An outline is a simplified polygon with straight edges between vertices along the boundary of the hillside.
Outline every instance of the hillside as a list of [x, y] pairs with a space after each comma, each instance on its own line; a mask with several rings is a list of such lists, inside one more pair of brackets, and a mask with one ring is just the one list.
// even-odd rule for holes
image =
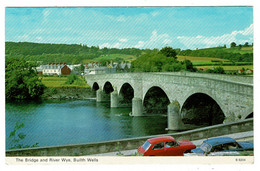
[[251, 46], [247, 46], [249, 47], [235, 47], [231, 48], [219, 47], [202, 49], [192, 50], [184, 50], [177, 54], [180, 56], [189, 56], [196, 57], [217, 58], [224, 59], [235, 62], [253, 62], [253, 47]]
[[70, 44], [46, 44], [40, 43], [18, 42], [5, 42], [5, 58], [25, 58], [26, 61], [40, 61], [44, 64], [51, 62], [65, 62], [68, 64], [75, 64], [89, 62], [102, 62], [104, 63], [111, 60], [115, 60], [118, 62], [126, 60], [132, 60], [139, 56], [147, 50], [143, 50], [135, 48], [126, 48], [122, 49], [110, 48], [103, 48], [101, 49], [97, 46], [92, 46], [90, 47], [86, 45]]
[[[133, 61], [141, 55], [159, 51], [159, 49], [148, 49], [126, 48], [122, 49], [112, 48], [102, 48], [102, 49], [97, 46], [90, 46], [79, 44], [52, 44], [21, 42], [6, 42], [5, 45], [5, 58], [23, 58], [27, 61], [40, 61], [40, 63], [45, 64], [52, 62], [64, 62], [68, 64], [73, 64], [95, 62], [100, 62], [104, 64], [111, 61], [117, 62], [119, 63], [123, 61]], [[232, 48], [218, 47], [201, 49], [193, 50], [187, 50], [175, 49], [179, 61], [184, 61], [182, 60], [187, 59], [191, 61], [195, 64], [206, 62], [218, 61], [245, 62], [253, 62], [253, 46], [241, 47], [236, 46]]]

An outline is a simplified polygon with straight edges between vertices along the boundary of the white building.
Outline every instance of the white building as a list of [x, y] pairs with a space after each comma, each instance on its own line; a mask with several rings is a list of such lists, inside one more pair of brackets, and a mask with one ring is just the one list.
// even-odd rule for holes
[[42, 74], [45, 75], [69, 75], [71, 71], [69, 67], [67, 67], [66, 63], [50, 63], [47, 65], [42, 65], [40, 66], [42, 70]]

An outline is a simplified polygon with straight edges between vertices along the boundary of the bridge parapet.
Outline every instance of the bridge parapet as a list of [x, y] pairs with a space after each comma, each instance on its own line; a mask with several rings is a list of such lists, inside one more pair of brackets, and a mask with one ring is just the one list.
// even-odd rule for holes
[[[192, 73], [175, 73], [177, 74], [171, 73], [118, 73], [116, 74], [107, 74], [93, 75], [89, 75], [85, 76], [87, 83], [89, 83], [91, 87], [95, 81], [96, 82], [103, 80], [103, 82], [107, 81], [122, 82], [129, 82], [133, 81], [137, 82], [138, 81], [140, 82], [145, 81], [150, 82], [169, 83], [186, 85], [200, 87], [204, 87], [226, 91], [246, 95], [253, 95], [253, 84], [245, 82], [250, 82], [253, 80], [250, 78], [243, 82], [242, 80], [249, 77], [241, 77], [243, 78], [235, 77], [224, 77], [213, 74], [210, 78], [210, 74], [205, 75], [200, 73], [196, 74]], [[229, 81], [228, 78], [233, 78]]]

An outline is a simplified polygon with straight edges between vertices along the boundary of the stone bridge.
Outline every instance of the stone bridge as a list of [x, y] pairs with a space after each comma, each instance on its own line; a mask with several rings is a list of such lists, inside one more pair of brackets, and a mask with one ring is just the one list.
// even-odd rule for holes
[[132, 116], [143, 116], [154, 113], [167, 114], [168, 120], [168, 130], [181, 130], [185, 128], [185, 123], [198, 122], [201, 120], [208, 120], [208, 125], [212, 125], [246, 119], [247, 118], [253, 117], [253, 78], [249, 77], [226, 75], [209, 74], [182, 72], [178, 72], [176, 73], [123, 73], [111, 74], [89, 75], [85, 76], [86, 81], [96, 92], [96, 98], [97, 102], [107, 101], [111, 101], [110, 105], [112, 108], [117, 107], [121, 107], [125, 105], [132, 105]]

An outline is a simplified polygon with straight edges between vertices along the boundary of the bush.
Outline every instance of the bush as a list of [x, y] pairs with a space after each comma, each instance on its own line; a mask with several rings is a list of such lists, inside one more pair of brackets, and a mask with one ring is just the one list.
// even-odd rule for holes
[[22, 59], [11, 59], [11, 58], [6, 60], [5, 65], [5, 74], [6, 78], [5, 80], [5, 84], [6, 92], [5, 90], [6, 99], [9, 100], [33, 100], [39, 98], [44, 92], [45, 87], [44, 85], [38, 77], [36, 71], [33, 66]]
[[72, 74], [67, 77], [67, 81], [64, 83], [69, 84], [73, 84], [76, 79], [77, 81], [77, 77], [76, 74]]
[[131, 71], [134, 72], [157, 72], [166, 71], [164, 72], [173, 71], [179, 71], [184, 68], [182, 64], [175, 59], [173, 58], [169, 58], [164, 55], [161, 53], [155, 53], [157, 52], [153, 53], [145, 54], [141, 56], [136, 60], [132, 62], [131, 67]]
[[206, 70], [207, 73], [214, 73], [221, 74], [225, 74], [225, 72], [223, 68], [224, 67], [217, 67], [215, 68]]

